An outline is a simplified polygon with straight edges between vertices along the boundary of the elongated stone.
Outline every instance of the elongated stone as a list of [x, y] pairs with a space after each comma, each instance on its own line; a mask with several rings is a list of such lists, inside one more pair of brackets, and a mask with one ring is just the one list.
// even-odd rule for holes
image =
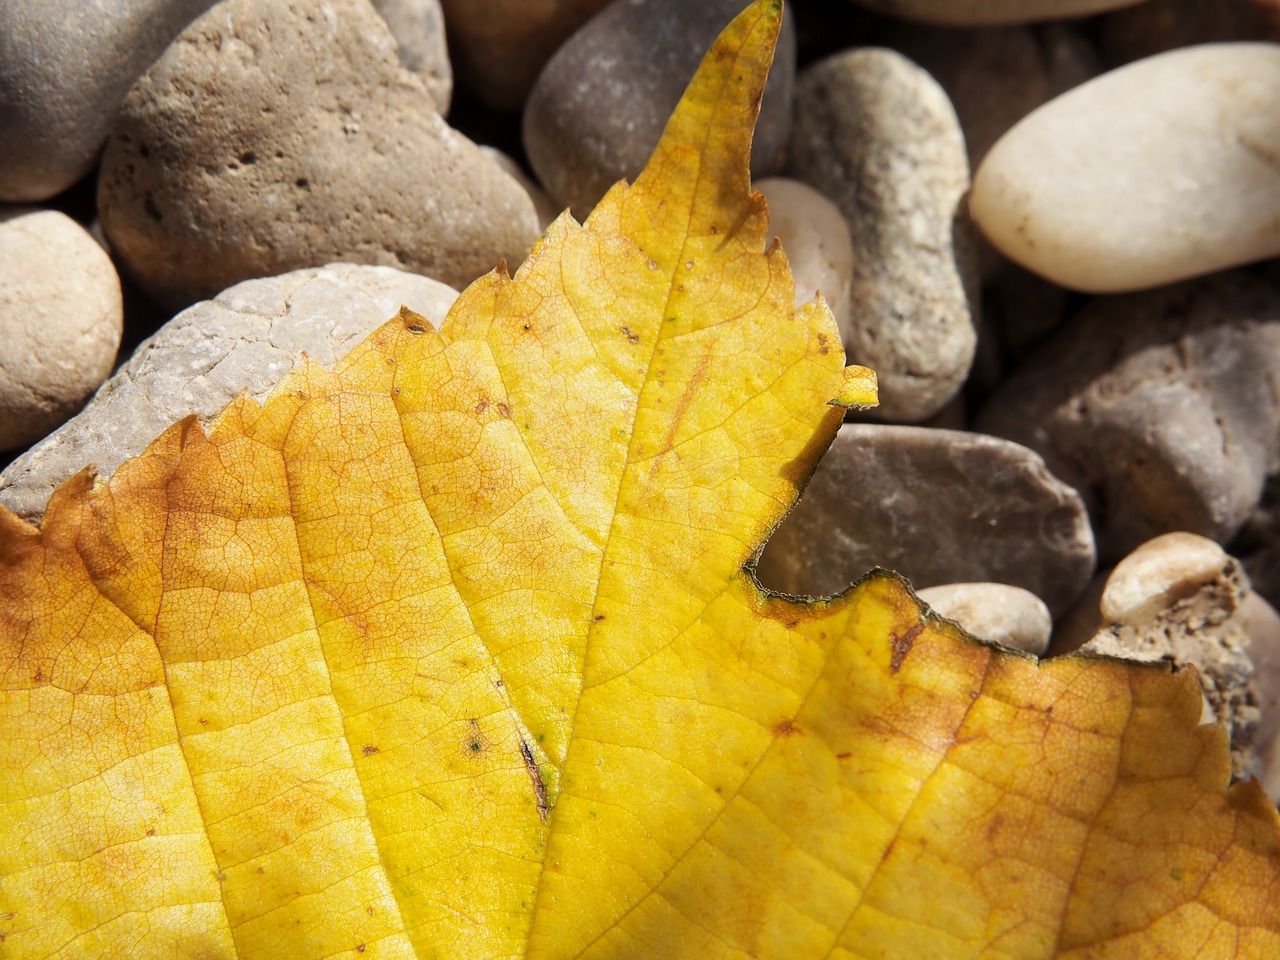
[[913, 20], [956, 26], [974, 26], [1025, 23], [1081, 16], [1134, 5], [1141, 0], [855, 0], [861, 5], [895, 16]]
[[1016, 125], [990, 150], [976, 174], [970, 204], [973, 217], [993, 244], [1014, 260], [1064, 286], [1095, 292], [1118, 292], [1158, 286], [1280, 254], [1280, 96], [1280, 44], [1230, 43], [1177, 49], [1112, 71], [1049, 102]]

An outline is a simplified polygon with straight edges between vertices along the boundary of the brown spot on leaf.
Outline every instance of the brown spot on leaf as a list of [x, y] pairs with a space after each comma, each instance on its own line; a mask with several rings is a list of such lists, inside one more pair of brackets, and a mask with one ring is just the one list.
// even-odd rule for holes
[[773, 727], [773, 733], [780, 738], [789, 738], [793, 736], [801, 735], [805, 732], [800, 728], [794, 725], [793, 720], [789, 718], [781, 721]]
[[547, 790], [539, 769], [531, 749], [527, 743], [521, 740], [520, 745], [521, 756], [532, 783], [538, 812], [541, 822], [545, 824], [547, 820]]
[[374, 745], [364, 745], [362, 749], [362, 754], [367, 757], [380, 753], [380, 748]]
[[891, 673], [896, 674], [910, 651], [916, 639], [924, 630], [924, 623], [916, 623], [903, 634], [894, 633], [891, 635], [892, 651], [890, 666]]

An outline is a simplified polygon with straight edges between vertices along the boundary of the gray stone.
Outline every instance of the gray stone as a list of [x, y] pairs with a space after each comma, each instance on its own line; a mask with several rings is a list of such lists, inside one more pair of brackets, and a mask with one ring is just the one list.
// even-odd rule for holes
[[879, 376], [881, 405], [875, 415], [886, 419], [920, 421], [942, 408], [960, 389], [973, 361], [975, 347], [976, 277], [973, 236], [958, 207], [970, 183], [963, 136], [947, 95], [927, 73], [896, 52], [871, 48], [840, 53], [807, 69], [797, 81], [796, 110], [789, 160], [790, 173], [836, 202], [849, 226], [854, 248], [850, 335], [844, 346], [851, 361], [873, 367]]
[[53, 489], [87, 465], [94, 464], [100, 477], [107, 477], [126, 459], [137, 454], [167, 427], [192, 413], [206, 424], [242, 392], [261, 401], [304, 354], [328, 368], [405, 305], [439, 325], [458, 292], [426, 277], [385, 267], [332, 264], [239, 284], [182, 312], [145, 342], [78, 415], [0, 472], [0, 503], [24, 518], [37, 523]]
[[399, 61], [403, 67], [421, 76], [431, 95], [441, 116], [447, 115], [452, 93], [452, 72], [446, 44], [444, 16], [439, 0], [372, 0], [374, 7], [387, 24], [397, 43]]
[[956, 622], [974, 637], [1039, 656], [1047, 651], [1052, 627], [1052, 619], [1047, 606], [1034, 594], [1022, 588], [1000, 583], [956, 583], [925, 588], [918, 591], [918, 597], [940, 615]]
[[1247, 274], [1236, 272], [1139, 294], [1095, 299], [1049, 337], [1008, 379], [977, 417], [976, 428], [1023, 443], [1041, 453], [1055, 474], [1081, 491], [1091, 510], [1102, 556], [1114, 560], [1157, 534], [1180, 529], [1226, 542], [1242, 524], [1261, 495], [1265, 476], [1274, 469], [1280, 425], [1280, 291]]
[[422, 79], [399, 66], [389, 29], [364, 0], [226, 0], [190, 26], [132, 89], [117, 117], [104, 156], [98, 195], [102, 227], [113, 251], [142, 289], [159, 303], [179, 307], [244, 279], [340, 260], [397, 266], [462, 287], [506, 257], [514, 267], [538, 234], [533, 202], [519, 185], [439, 117]]
[[1019, 445], [981, 434], [903, 426], [845, 424], [795, 508], [775, 532], [759, 560], [759, 577], [767, 587], [794, 594], [818, 595], [836, 593], [875, 565], [896, 569], [918, 588], [961, 582], [998, 582], [1021, 587], [1041, 598], [1055, 615], [1067, 608], [1088, 583], [1094, 567], [1094, 543], [1083, 504], [1076, 492], [1051, 475], [1038, 455]]
[[0, 451], [21, 446], [41, 437], [69, 417], [109, 375], [122, 337], [123, 309], [120, 281], [108, 256], [88, 232], [60, 211], [11, 207], [0, 214]]
[[0, 8], [0, 202], [41, 201], [65, 190], [92, 169], [116, 111], [130, 86], [185, 26], [216, 0], [6, 0]]
[[[539, 76], [525, 106], [523, 121], [524, 144], [533, 170], [550, 196], [582, 220], [611, 186], [622, 178], [634, 179], [644, 167], [678, 101], [715, 38], [745, 5], [739, 0], [615, 0], [557, 50]], [[795, 32], [787, 12], [752, 143], [752, 174], [760, 178], [777, 172], [782, 165], [791, 121], [791, 99], [795, 67]]]
[[521, 108], [540, 71], [552, 55], [570, 35], [607, 4], [607, 0], [513, 0], [442, 0], [457, 72], [467, 87], [486, 105], [502, 110], [517, 110]]

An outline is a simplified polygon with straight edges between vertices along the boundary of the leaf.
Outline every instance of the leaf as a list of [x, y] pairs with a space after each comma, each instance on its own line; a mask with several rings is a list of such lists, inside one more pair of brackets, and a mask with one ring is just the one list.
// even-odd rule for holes
[[780, 19], [780, 4], [758, 0], [717, 41], [636, 185], [615, 187], [583, 227], [562, 216], [511, 280], [498, 271], [468, 288], [438, 334], [406, 311], [330, 371], [298, 368], [262, 407], [243, 398], [203, 433], [191, 419], [175, 426], [102, 485], [85, 472], [55, 493], [40, 531], [0, 511], [0, 951], [4, 956], [205, 957], [1268, 957], [1280, 955], [1278, 816], [1253, 782], [1230, 786], [1225, 734], [1199, 725], [1200, 693], [1193, 674], [1082, 657], [1043, 663], [982, 645], [924, 611], [901, 580], [880, 571], [828, 601], [767, 595], [752, 576], [753, 557], [791, 504], [842, 420], [828, 400], [868, 401], [868, 371], [844, 367], [834, 322], [821, 301], [796, 312], [784, 253], [765, 248], [766, 206], [747, 184], [748, 135]]

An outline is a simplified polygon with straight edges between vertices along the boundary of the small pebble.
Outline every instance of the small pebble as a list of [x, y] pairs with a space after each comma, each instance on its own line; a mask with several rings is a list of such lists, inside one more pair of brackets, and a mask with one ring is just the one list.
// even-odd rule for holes
[[960, 583], [930, 587], [918, 591], [917, 596], [941, 616], [957, 622], [974, 637], [1039, 656], [1047, 651], [1052, 627], [1052, 620], [1048, 608], [1039, 597], [1027, 590], [1001, 583]]
[[398, 266], [462, 287], [504, 259], [516, 266], [538, 234], [537, 216], [526, 192], [471, 142], [444, 124], [422, 79], [400, 67], [388, 29], [365, 0], [226, 0], [190, 26], [130, 91], [112, 129], [101, 169], [98, 196], [102, 227], [114, 253], [148, 295], [162, 305], [182, 306], [246, 278], [342, 260]]
[[849, 329], [845, 344], [848, 360], [876, 369], [881, 390], [877, 418], [915, 422], [929, 418], [956, 395], [969, 371], [975, 352], [976, 274], [973, 239], [958, 207], [970, 183], [964, 141], [955, 112], [942, 89], [926, 72], [896, 52], [882, 49], [858, 49], [839, 54], [809, 67], [797, 80], [796, 113], [789, 158], [789, 173], [831, 199], [841, 211], [850, 230], [854, 250]]
[[1099, 610], [1105, 622], [1120, 624], [1141, 623], [1221, 576], [1229, 556], [1214, 540], [1186, 532], [1173, 532], [1153, 538], [1135, 549], [1116, 566], [1108, 578], [1099, 603]]
[[1208, 44], [1171, 51], [1107, 73], [1049, 102], [1014, 127], [991, 149], [975, 175], [969, 207], [988, 239], [1005, 255], [1062, 286], [1092, 292], [1118, 292], [1158, 286], [1280, 254], [1280, 110], [1280, 43]]
[[1132, 5], [1142, 0], [855, 0], [862, 5], [895, 17], [954, 26], [978, 26], [1027, 23], [1061, 18], [1078, 17]]
[[759, 578], [766, 587], [799, 595], [833, 595], [877, 564], [899, 571], [918, 588], [961, 582], [998, 582], [1023, 587], [1042, 599], [1054, 614], [1066, 610], [1090, 581], [1095, 559], [1093, 539], [1080, 496], [1049, 473], [1038, 454], [1012, 443], [974, 433], [903, 426], [844, 424], [797, 504], [773, 535], [759, 561]]
[[555, 204], [547, 194], [512, 157], [491, 146], [480, 145], [480, 150], [525, 189], [534, 205], [539, 224], [539, 232], [544, 232], [551, 222], [562, 212], [562, 208]]
[[101, 478], [109, 477], [124, 459], [137, 455], [168, 426], [193, 413], [206, 424], [242, 392], [261, 402], [304, 354], [328, 368], [406, 305], [439, 326], [458, 292], [430, 278], [386, 267], [339, 263], [243, 282], [180, 313], [143, 344], [80, 413], [0, 472], [0, 504], [26, 519], [37, 523], [53, 490], [87, 464], [94, 464]]
[[439, 0], [372, 0], [374, 7], [386, 23], [397, 43], [399, 60], [402, 66], [420, 76], [432, 97], [441, 116], [447, 115], [452, 93], [452, 72], [446, 45], [444, 17]]
[[216, 0], [4, 0], [0, 5], [0, 202], [39, 202], [65, 190], [93, 169], [113, 118], [128, 89], [182, 29]]
[[1247, 273], [1235, 272], [1142, 293], [1094, 299], [1054, 332], [1005, 381], [975, 419], [976, 429], [1013, 440], [1041, 452], [1053, 473], [1080, 491], [1089, 505], [1102, 557], [1113, 561], [1159, 533], [1183, 529], [1224, 543], [1240, 528], [1259, 499], [1280, 438], [1280, 291]]
[[535, 80], [547, 61], [569, 36], [606, 5], [607, 0], [486, 0], [441, 0], [449, 30], [449, 41], [456, 68], [468, 87], [485, 105], [501, 110], [512, 111], [521, 109]]
[[843, 338], [848, 336], [850, 288], [853, 264], [853, 251], [848, 229], [838, 208], [814, 189], [798, 181], [785, 178], [766, 178], [754, 184], [765, 196], [769, 209], [769, 235], [779, 239], [786, 254], [795, 282], [795, 302], [797, 306], [811, 302], [820, 291], [835, 317]]
[[0, 342], [4, 343], [0, 369], [0, 450], [22, 446], [45, 435], [72, 414], [109, 375], [122, 337], [123, 307], [120, 281], [110, 259], [89, 233], [61, 212], [28, 208], [10, 208], [0, 212]]
[[[583, 221], [606, 191], [621, 179], [633, 180], [643, 168], [694, 72], [719, 32], [744, 8], [741, 0], [615, 0], [559, 48], [539, 76], [524, 108], [523, 139], [533, 172], [557, 205], [570, 207], [578, 219]], [[783, 161], [790, 126], [796, 43], [792, 18], [787, 11], [752, 140], [752, 175], [759, 178], [778, 172]]]

